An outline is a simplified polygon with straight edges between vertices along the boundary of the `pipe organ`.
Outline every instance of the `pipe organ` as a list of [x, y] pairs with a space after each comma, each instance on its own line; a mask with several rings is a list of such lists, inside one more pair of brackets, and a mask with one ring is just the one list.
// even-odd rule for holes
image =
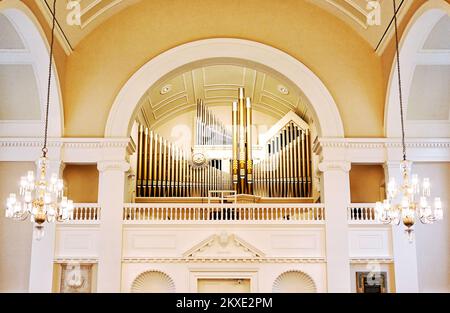
[[221, 170], [221, 162], [218, 160], [210, 160], [201, 166], [196, 166], [191, 160], [191, 158], [186, 151], [170, 143], [156, 133], [141, 125], [138, 132], [138, 146], [137, 181], [136, 196], [141, 198], [150, 197], [208, 197], [208, 190], [229, 190], [231, 184], [230, 175]]
[[290, 122], [282, 128], [278, 134], [269, 140], [266, 146], [266, 157], [254, 166], [255, 194], [262, 197], [299, 197], [306, 198], [312, 196], [311, 157], [310, 135], [308, 129], [303, 129], [294, 123]]
[[[312, 181], [310, 131], [307, 124], [301, 126], [292, 120], [276, 132], [270, 132], [276, 134], [260, 147], [265, 151], [255, 159], [253, 154], [252, 135], [252, 104], [250, 98], [246, 98], [244, 88], [239, 88], [237, 101], [233, 102], [231, 107], [232, 123], [232, 134], [228, 132], [227, 127], [219, 120], [201, 100], [197, 101], [194, 124], [195, 130], [194, 147], [188, 152], [169, 142], [153, 131], [140, 124], [138, 130], [137, 141], [136, 198], [167, 198], [208, 197], [209, 191], [218, 190], [224, 191], [234, 190], [238, 194], [244, 194], [259, 198], [310, 198], [312, 194]], [[214, 157], [208, 160], [208, 149], [214, 152]]]
[[208, 107], [204, 104], [202, 100], [197, 100], [197, 110], [195, 126], [196, 128], [195, 145], [231, 145], [231, 136], [228, 131], [224, 124], [213, 114], [211, 112]]
[[238, 95], [239, 93], [238, 101], [233, 102], [232, 107], [232, 124], [233, 129], [232, 144], [232, 149], [233, 153], [232, 158], [232, 175], [233, 189], [239, 194], [253, 194], [253, 181], [252, 138], [251, 130], [252, 126], [252, 112], [251, 101], [249, 97], [245, 98], [245, 93], [244, 88], [239, 88]]

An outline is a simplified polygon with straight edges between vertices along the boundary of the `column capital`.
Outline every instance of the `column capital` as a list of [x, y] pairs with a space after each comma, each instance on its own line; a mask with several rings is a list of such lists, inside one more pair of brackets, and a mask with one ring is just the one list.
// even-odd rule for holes
[[101, 161], [97, 162], [97, 170], [98, 168], [99, 172], [112, 171], [118, 171], [127, 172], [130, 168], [130, 164], [127, 162], [122, 160], [120, 161]]
[[349, 172], [351, 168], [351, 163], [347, 161], [323, 161], [318, 165], [318, 169], [322, 172], [332, 171], [336, 171]]

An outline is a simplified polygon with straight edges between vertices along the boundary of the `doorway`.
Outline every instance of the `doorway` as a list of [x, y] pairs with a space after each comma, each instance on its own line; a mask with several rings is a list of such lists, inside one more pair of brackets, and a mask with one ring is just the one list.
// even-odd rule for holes
[[198, 279], [197, 284], [198, 292], [201, 293], [250, 293], [251, 289], [251, 283], [250, 279], [226, 279], [228, 278], [222, 279], [223, 278], [215, 279], [211, 279]]

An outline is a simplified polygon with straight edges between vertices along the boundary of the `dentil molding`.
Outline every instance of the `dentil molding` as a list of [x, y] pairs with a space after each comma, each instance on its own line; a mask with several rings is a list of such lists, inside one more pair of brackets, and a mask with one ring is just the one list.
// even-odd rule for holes
[[97, 167], [99, 171], [99, 172], [112, 171], [119, 171], [126, 172], [130, 169], [130, 165], [128, 162], [124, 161], [101, 161], [97, 163]]
[[323, 172], [332, 171], [340, 171], [348, 173], [350, 171], [351, 167], [351, 163], [347, 161], [324, 161], [320, 163], [319, 163], [318, 167], [319, 171]]

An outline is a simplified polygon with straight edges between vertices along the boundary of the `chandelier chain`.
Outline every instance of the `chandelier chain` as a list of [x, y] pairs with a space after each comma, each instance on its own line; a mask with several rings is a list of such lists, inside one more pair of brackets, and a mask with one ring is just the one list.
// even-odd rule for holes
[[406, 161], [406, 149], [405, 136], [404, 113], [403, 103], [402, 84], [401, 75], [400, 58], [400, 54], [398, 32], [397, 11], [396, 4], [396, 0], [393, 0], [394, 12], [394, 22], [395, 32], [396, 54], [397, 67], [398, 81], [399, 89], [400, 111], [401, 122], [402, 138], [403, 160]]
[[44, 158], [45, 157], [46, 157], [48, 150], [47, 146], [48, 136], [48, 124], [49, 114], [50, 98], [51, 86], [53, 55], [54, 38], [54, 34], [56, 23], [56, 0], [54, 0], [53, 4], [52, 17], [52, 23], [51, 38], [49, 58], [48, 75], [47, 95], [46, 104], [45, 122], [44, 137], [44, 144], [42, 150]]

